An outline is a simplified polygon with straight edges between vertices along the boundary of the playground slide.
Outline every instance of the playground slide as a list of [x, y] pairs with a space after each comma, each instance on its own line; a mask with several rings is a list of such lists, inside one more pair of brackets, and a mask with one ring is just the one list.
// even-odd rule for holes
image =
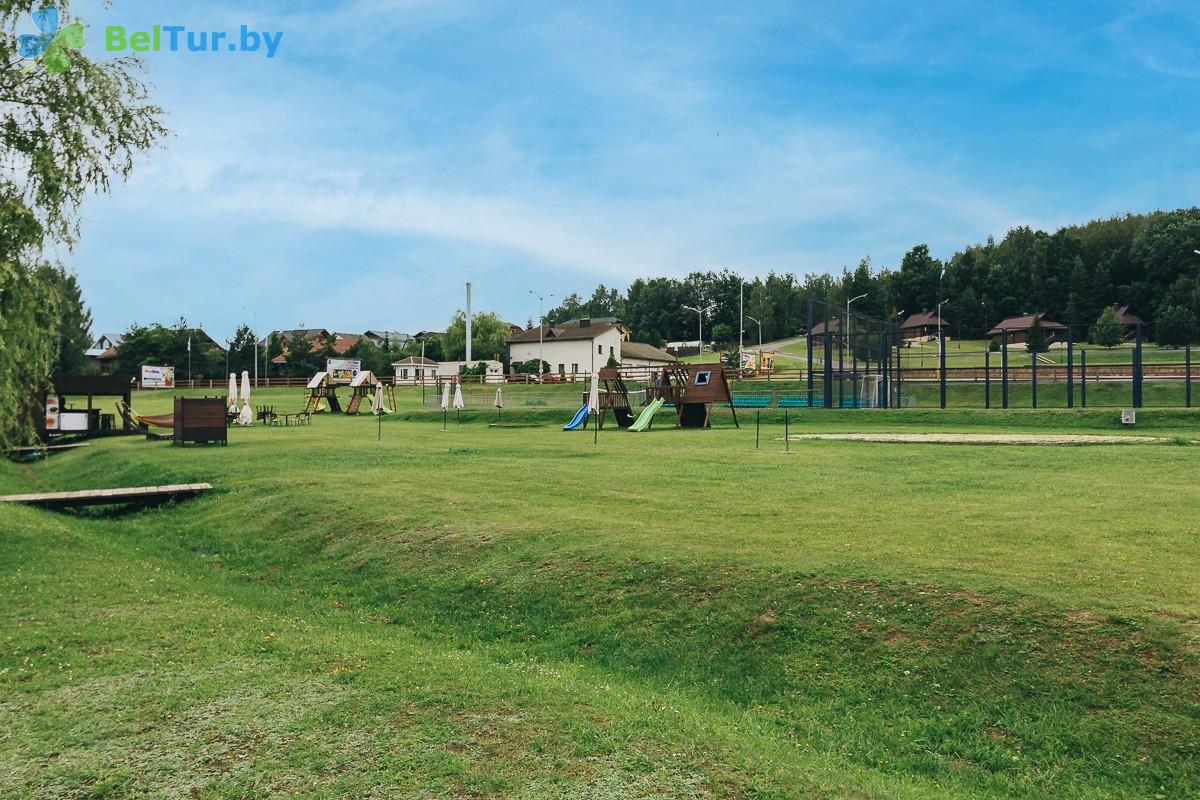
[[629, 430], [639, 432], [646, 430], [651, 420], [655, 414], [664, 404], [663, 398], [656, 398], [640, 413], [638, 417], [630, 427]]
[[565, 431], [577, 430], [585, 424], [588, 416], [588, 407], [586, 402], [577, 412], [572, 419], [563, 429]]

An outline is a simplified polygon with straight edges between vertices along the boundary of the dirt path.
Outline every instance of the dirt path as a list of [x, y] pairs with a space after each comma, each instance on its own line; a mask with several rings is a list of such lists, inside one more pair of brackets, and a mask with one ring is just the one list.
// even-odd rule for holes
[[861, 441], [876, 442], [909, 443], [1036, 445], [1105, 444], [1159, 444], [1176, 442], [1173, 438], [1146, 436], [1087, 434], [1033, 434], [969, 433], [830, 433], [826, 434], [794, 434], [789, 437], [791, 441], [812, 440]]

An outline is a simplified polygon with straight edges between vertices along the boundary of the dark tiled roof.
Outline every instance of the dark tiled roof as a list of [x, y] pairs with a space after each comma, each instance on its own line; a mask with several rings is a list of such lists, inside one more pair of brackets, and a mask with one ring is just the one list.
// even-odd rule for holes
[[678, 358], [663, 350], [644, 343], [636, 342], [622, 342], [621, 347], [622, 359], [627, 358], [668, 362], [676, 362]]
[[593, 324], [587, 325], [546, 325], [529, 329], [508, 339], [508, 344], [521, 343], [535, 343], [539, 341], [539, 330], [543, 331], [542, 337], [546, 342], [557, 341], [568, 341], [591, 340], [617, 327], [609, 323]]
[[1114, 306], [1114, 310], [1119, 320], [1126, 325], [1133, 325], [1144, 324], [1144, 321], [1135, 315], [1129, 312], [1129, 305], [1122, 305], [1120, 306]]
[[[936, 312], [924, 311], [909, 316], [900, 326], [901, 329], [917, 328], [938, 325], [938, 315]], [[941, 324], [947, 327], [950, 323], [942, 317]]]
[[1050, 320], [1039, 314], [1027, 314], [1004, 319], [988, 332], [988, 336], [999, 335], [1005, 330], [1011, 331], [1024, 331], [1032, 327], [1034, 319], [1039, 319], [1041, 327], [1048, 330], [1066, 330], [1066, 325]]
[[[813, 325], [809, 335], [816, 336], [823, 335], [825, 332], [825, 323], [823, 321]], [[840, 320], [836, 318], [830, 319], [829, 330], [834, 333], [840, 332]]]

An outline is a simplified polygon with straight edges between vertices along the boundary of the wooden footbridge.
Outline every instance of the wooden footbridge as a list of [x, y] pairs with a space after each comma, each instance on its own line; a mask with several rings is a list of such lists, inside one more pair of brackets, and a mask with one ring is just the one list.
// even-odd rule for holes
[[129, 504], [142, 504], [146, 505], [194, 496], [213, 489], [209, 483], [193, 483], [156, 486], [87, 490], [63, 492], [20, 494], [0, 496], [0, 503], [16, 503], [54, 509], [94, 505]]

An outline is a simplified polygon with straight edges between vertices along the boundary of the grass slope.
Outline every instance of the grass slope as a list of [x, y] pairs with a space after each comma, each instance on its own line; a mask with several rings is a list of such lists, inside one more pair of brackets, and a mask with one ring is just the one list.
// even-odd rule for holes
[[[377, 443], [374, 420], [324, 416], [310, 428], [234, 430], [229, 448], [180, 448], [132, 439], [105, 442], [29, 467], [0, 468], [0, 491], [210, 480], [220, 491], [184, 505], [118, 517], [0, 508], [0, 715], [0, 796], [145, 796], [896, 797], [1182, 797], [1200, 791], [1200, 666], [1196, 652], [1200, 611], [1193, 446], [1011, 448], [826, 442], [801, 445], [788, 457], [770, 435], [756, 452], [752, 430], [602, 432], [600, 441], [550, 428], [488, 430], [481, 413], [443, 434], [439, 416], [417, 412], [388, 419]], [[1029, 429], [1110, 430], [1109, 415], [906, 411], [886, 415], [828, 411], [792, 416], [810, 429]], [[1190, 413], [1162, 411], [1158, 431], [1195, 430]]]

